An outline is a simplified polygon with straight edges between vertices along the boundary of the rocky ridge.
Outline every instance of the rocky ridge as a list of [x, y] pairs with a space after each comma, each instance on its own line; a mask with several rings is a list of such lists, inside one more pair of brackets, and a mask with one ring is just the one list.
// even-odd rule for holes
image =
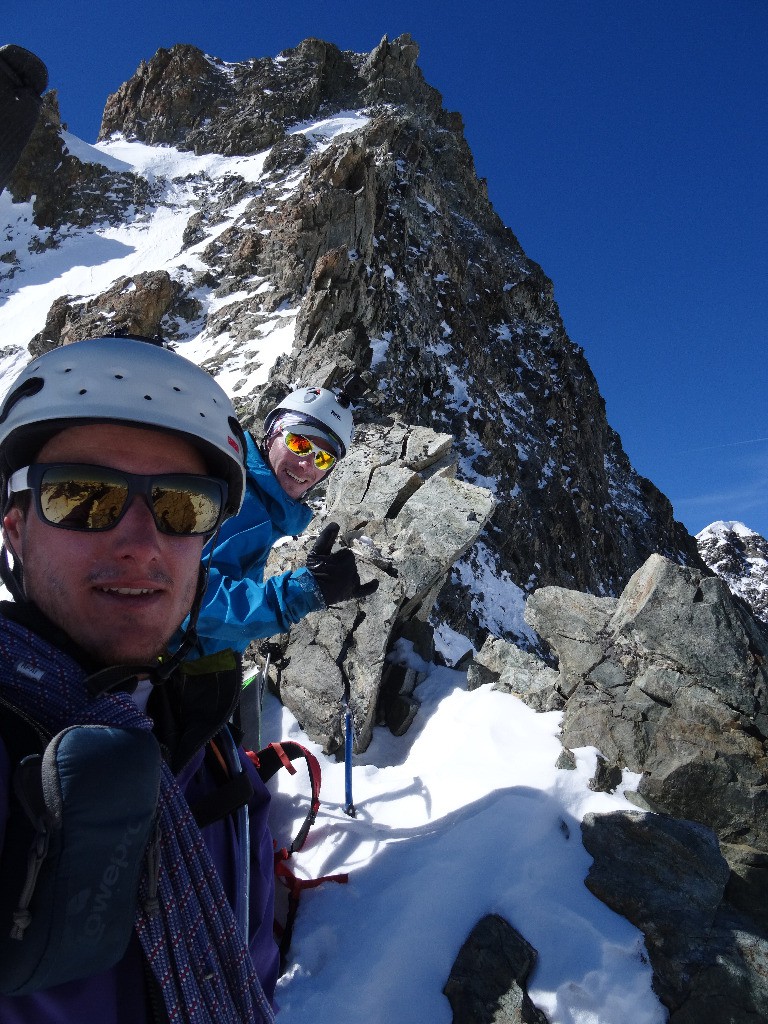
[[[418, 680], [416, 672], [403, 670], [391, 656], [399, 641], [407, 639], [426, 662], [434, 659], [435, 651], [429, 619], [453, 564], [471, 547], [495, 510], [495, 499], [488, 490], [457, 479], [451, 436], [395, 422], [387, 430], [385, 447], [359, 443], [330, 478], [323, 508], [308, 533], [273, 550], [266, 571], [270, 574], [305, 564], [307, 552], [326, 520], [339, 522], [345, 542], [357, 553], [363, 583], [376, 577], [380, 585], [371, 597], [312, 614], [292, 628], [290, 635], [272, 639], [272, 686], [306, 731], [329, 752], [344, 748], [340, 708], [348, 703], [353, 715], [356, 751], [367, 749], [375, 723], [387, 724], [397, 736], [408, 728], [419, 706], [411, 696]], [[361, 428], [363, 442], [371, 427]]]
[[[32, 199], [38, 246], [60, 246], [75, 230], [95, 234], [121, 216], [129, 223], [150, 223], [158, 211], [172, 208], [185, 227], [175, 259], [115, 281], [97, 293], [60, 296], [31, 344], [35, 351], [109, 328], [167, 334], [183, 346], [192, 339], [209, 369], [220, 375], [239, 359], [243, 372], [231, 388], [246, 422], [257, 423], [264, 409], [298, 380], [334, 385], [354, 370], [371, 386], [358, 405], [357, 418], [385, 434], [393, 418], [454, 436], [458, 478], [495, 492], [497, 511], [454, 571], [437, 604], [441, 617], [479, 644], [490, 630], [514, 637], [514, 624], [496, 621], [466, 584], [486, 571], [517, 586], [519, 603], [537, 584], [560, 584], [603, 594], [615, 594], [650, 553], [658, 550], [677, 561], [701, 565], [695, 543], [673, 517], [669, 502], [652, 484], [635, 473], [605, 417], [604, 404], [583, 353], [566, 335], [549, 281], [498, 218], [477, 175], [458, 114], [448, 113], [417, 67], [418, 46], [407, 36], [383, 41], [371, 54], [353, 54], [314, 39], [275, 57], [229, 65], [187, 45], [160, 51], [106, 102], [98, 149], [84, 162], [64, 143], [54, 97], [10, 188], [15, 200]], [[149, 174], [109, 160], [110, 145], [123, 138], [201, 156], [225, 153], [235, 162], [220, 174], [202, 169], [175, 179], [170, 159]], [[294, 332], [276, 363], [261, 343], [280, 317]], [[243, 159], [261, 160], [260, 175], [242, 173]], [[49, 173], [63, 160], [65, 181]], [[346, 117], [349, 131], [328, 129]], [[3, 255], [12, 277], [15, 255]]]
[[574, 766], [568, 751], [593, 744], [601, 751], [593, 787], [612, 792], [626, 768], [641, 775], [634, 799], [641, 810], [585, 817], [582, 827], [584, 845], [595, 859], [585, 884], [601, 899], [642, 929], [654, 973], [654, 988], [670, 1011], [671, 1024], [704, 1020], [716, 1024], [762, 1019], [768, 1010], [768, 913], [768, 831], [765, 824], [768, 793], [768, 631], [720, 579], [653, 555], [632, 578], [619, 598], [601, 598], [553, 587], [539, 589], [527, 602], [526, 617], [555, 653], [557, 669], [501, 640], [488, 640], [469, 671], [469, 686], [490, 684], [514, 694], [538, 710], [559, 708], [563, 711], [561, 769]]

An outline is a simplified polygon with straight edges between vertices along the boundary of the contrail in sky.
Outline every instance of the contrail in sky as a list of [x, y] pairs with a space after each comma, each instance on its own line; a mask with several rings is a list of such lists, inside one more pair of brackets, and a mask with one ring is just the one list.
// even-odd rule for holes
[[711, 450], [727, 448], [761, 442], [768, 441], [768, 437], [761, 437], [757, 438], [725, 443], [697, 448], [681, 450], [681, 454], [700, 452]]

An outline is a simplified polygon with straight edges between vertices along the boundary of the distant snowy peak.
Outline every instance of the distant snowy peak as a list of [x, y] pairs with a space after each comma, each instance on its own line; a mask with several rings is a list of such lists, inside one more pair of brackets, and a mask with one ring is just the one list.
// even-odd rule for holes
[[768, 540], [738, 521], [718, 521], [707, 527], [696, 536], [699, 551], [705, 563], [725, 581], [733, 593], [747, 601], [759, 619], [768, 624]]

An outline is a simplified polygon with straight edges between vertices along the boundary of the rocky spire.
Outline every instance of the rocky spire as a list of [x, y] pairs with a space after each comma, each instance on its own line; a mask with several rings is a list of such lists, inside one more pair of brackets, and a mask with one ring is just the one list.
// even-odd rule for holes
[[[444, 111], [439, 93], [425, 82], [416, 62], [419, 47], [406, 35], [382, 42], [368, 55], [346, 52], [313, 38], [275, 57], [228, 64], [186, 44], [160, 51], [107, 101], [99, 138], [116, 136], [207, 154], [247, 155], [267, 151], [262, 180], [253, 183], [234, 174], [184, 183], [196, 196], [187, 209], [183, 248], [204, 271], [173, 271], [161, 290], [142, 280], [116, 282], [105, 294], [60, 301], [34, 345], [44, 347], [95, 329], [105, 314], [126, 330], [139, 323], [180, 339], [200, 333], [218, 353], [210, 368], [236, 354], [280, 308], [296, 311], [293, 348], [274, 367], [266, 387], [250, 388], [246, 378], [236, 397], [245, 419], [252, 422], [297, 380], [333, 384], [352, 371], [364, 374], [371, 388], [357, 416], [385, 431], [392, 419], [454, 436], [458, 478], [493, 491], [497, 510], [441, 597], [442, 617], [480, 643], [488, 631], [513, 635], [503, 608], [489, 609], [468, 594], [463, 581], [488, 574], [519, 598], [541, 584], [558, 584], [601, 594], [615, 594], [652, 552], [701, 567], [696, 543], [674, 519], [668, 499], [634, 471], [606, 417], [604, 403], [583, 351], [567, 337], [549, 280], [498, 217], [476, 172], [459, 115]], [[41, 225], [114, 219], [121, 204], [126, 216], [149, 216], [170, 182], [81, 162], [68, 153], [65, 190], [29, 164], [18, 173]], [[308, 121], [328, 122], [357, 110], [353, 129], [328, 139]], [[49, 151], [62, 155], [53, 115], [48, 120]], [[138, 308], [141, 293], [153, 300], [144, 316]], [[115, 307], [115, 292], [139, 294]]]

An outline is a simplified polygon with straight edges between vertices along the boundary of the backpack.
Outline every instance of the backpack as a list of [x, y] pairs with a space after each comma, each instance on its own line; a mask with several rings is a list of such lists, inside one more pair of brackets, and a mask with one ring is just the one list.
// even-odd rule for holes
[[[69, 727], [49, 740], [19, 711], [0, 701], [0, 731], [11, 765], [9, 812], [0, 863], [0, 994], [25, 994], [104, 971], [118, 962], [125, 953], [134, 925], [140, 873], [152, 839], [160, 782], [161, 751], [154, 734], [146, 730], [93, 725]], [[286, 894], [286, 907], [275, 915], [274, 930], [279, 949], [281, 974], [285, 968], [301, 892], [329, 881], [347, 883], [346, 873], [313, 879], [298, 879], [286, 862], [304, 846], [320, 806], [321, 769], [316, 757], [299, 743], [288, 741], [245, 752], [266, 784], [282, 767], [295, 774], [294, 760], [305, 760], [312, 790], [308, 812], [290, 846], [279, 847], [273, 839], [275, 880]], [[233, 771], [226, 752], [237, 738], [237, 728], [227, 725], [207, 745], [205, 755], [219, 780], [219, 786], [190, 806], [199, 828], [239, 812], [254, 793], [247, 774]], [[104, 793], [109, 794], [110, 815], [105, 815]]]
[[133, 931], [140, 876], [153, 833], [160, 786], [161, 752], [155, 736], [147, 730], [99, 725], [70, 726], [49, 739], [18, 710], [0, 703], [0, 731], [9, 756], [11, 768], [8, 815], [0, 865], [0, 994], [22, 995], [106, 970], [122, 959]]

